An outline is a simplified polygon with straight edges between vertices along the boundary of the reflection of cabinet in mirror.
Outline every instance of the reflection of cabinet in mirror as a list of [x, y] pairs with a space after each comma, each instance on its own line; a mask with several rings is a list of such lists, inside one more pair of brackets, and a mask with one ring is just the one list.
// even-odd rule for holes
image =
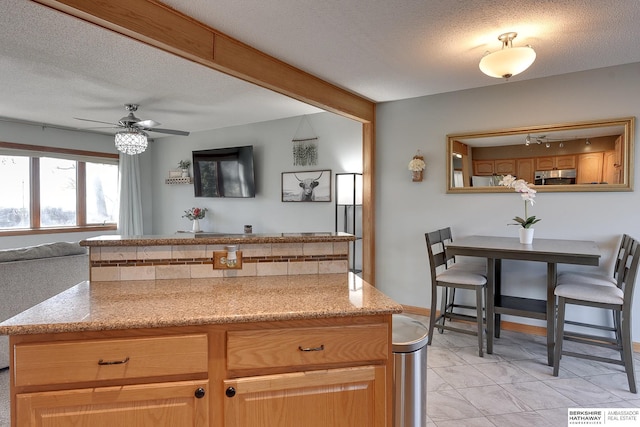
[[594, 152], [596, 153], [579, 154], [576, 183], [579, 184], [597, 184], [602, 182], [603, 160], [604, 159], [603, 152]]
[[515, 165], [515, 159], [501, 159], [499, 160], [478, 160], [473, 162], [474, 175], [481, 176], [501, 175], [505, 175], [509, 174], [514, 175], [516, 170]]
[[612, 184], [619, 184], [621, 181], [621, 168], [616, 164], [617, 153], [614, 151], [609, 151], [604, 153], [604, 158], [602, 176], [602, 181]]
[[523, 179], [531, 184], [534, 180], [534, 159], [530, 158], [525, 159], [516, 159], [516, 175], [518, 179]]
[[534, 178], [534, 159], [530, 158], [524, 159], [512, 159], [490, 160], [479, 160], [473, 161], [473, 176], [487, 176], [498, 175], [496, 176], [512, 175], [529, 182], [533, 182]]
[[554, 156], [540, 157], [536, 158], [536, 170], [540, 171], [545, 170], [570, 169], [576, 169], [576, 156], [572, 155], [567, 156]]
[[621, 136], [615, 140], [614, 149], [602, 152], [597, 152], [582, 154], [578, 157], [577, 177], [576, 184], [620, 184], [622, 176], [621, 159]]
[[622, 148], [623, 144], [622, 137], [618, 137], [615, 142], [613, 151], [608, 151], [604, 153], [603, 169], [602, 174], [602, 181], [611, 184], [619, 184], [623, 183], [623, 161]]
[[473, 162], [473, 174], [479, 176], [488, 176], [494, 174], [494, 160], [478, 160]]

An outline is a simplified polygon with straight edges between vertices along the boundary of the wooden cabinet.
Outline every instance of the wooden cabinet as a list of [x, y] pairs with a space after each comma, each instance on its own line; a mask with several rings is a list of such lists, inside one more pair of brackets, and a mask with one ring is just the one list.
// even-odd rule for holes
[[623, 135], [621, 135], [615, 140], [614, 147], [614, 166], [621, 168], [622, 168], [623, 164], [623, 146], [624, 142], [623, 139]]
[[490, 176], [494, 174], [494, 160], [473, 160], [473, 175], [480, 176]]
[[557, 156], [556, 159], [556, 168], [559, 169], [575, 169], [576, 167], [576, 156], [572, 155], [568, 155], [570, 156]]
[[477, 160], [473, 161], [473, 174], [477, 176], [489, 176], [498, 175], [496, 176], [512, 175], [524, 179], [528, 182], [533, 182], [534, 178], [534, 158], [528, 158], [526, 159], [508, 159], [486, 160]]
[[528, 158], [524, 159], [516, 159], [516, 177], [520, 179], [524, 179], [526, 181], [530, 183], [534, 183], [534, 175], [535, 171], [534, 166], [534, 158]]
[[50, 343], [31, 343], [17, 345], [14, 351], [16, 359], [15, 368], [17, 386], [24, 386], [55, 384], [63, 384], [117, 380], [141, 379], [173, 375], [184, 375], [207, 372], [207, 334], [199, 334], [125, 339], [86, 340]]
[[335, 369], [253, 377], [225, 380], [224, 385], [227, 396], [224, 406], [225, 418], [225, 427], [268, 426], [343, 427], [363, 426], [378, 427], [385, 426], [384, 415], [375, 411], [381, 410], [382, 397], [377, 394], [384, 392], [385, 377], [383, 368], [379, 366], [364, 366], [347, 369]]
[[507, 174], [515, 175], [515, 159], [503, 159], [499, 160], [494, 160], [494, 170], [496, 175], [509, 175]]
[[[227, 365], [230, 378], [224, 381], [225, 397], [225, 427], [238, 427], [263, 425], [319, 427], [332, 426], [386, 426], [388, 414], [385, 399], [386, 382], [385, 367], [389, 362], [388, 324], [375, 324], [337, 327], [230, 331], [227, 338]], [[260, 372], [270, 372], [266, 376]]]
[[105, 387], [19, 394], [16, 396], [17, 426], [53, 426], [57, 427], [74, 426], [109, 427], [118, 426], [160, 426], [164, 427], [185, 426], [203, 427], [209, 425], [208, 384], [206, 380], [197, 381]]
[[542, 157], [536, 158], [536, 170], [540, 171], [543, 170], [553, 170], [555, 166], [555, 162], [554, 157], [550, 156], [548, 157]]
[[78, 339], [52, 342], [48, 341], [19, 343], [14, 346], [15, 426], [52, 426], [59, 427], [83, 425], [89, 426], [146, 425], [173, 427], [178, 425], [209, 426], [208, 339], [206, 333], [149, 337], [98, 339]]
[[602, 182], [603, 172], [603, 161], [604, 159], [603, 152], [596, 152], [592, 153], [588, 153], [579, 155], [576, 184], [593, 184]]
[[602, 181], [611, 184], [619, 184], [623, 183], [623, 157], [622, 153], [623, 137], [621, 134], [616, 140], [614, 146], [614, 150], [604, 152], [603, 157], [603, 162]]
[[391, 425], [392, 392], [391, 315], [210, 325], [153, 329], [10, 336], [13, 351], [12, 400], [12, 425], [21, 427], [42, 426], [59, 427], [168, 426], [303, 426], [308, 427], [345, 426], [387, 427]]
[[617, 153], [614, 151], [606, 151], [604, 154], [602, 177], [602, 181], [608, 184], [621, 184], [622, 169], [617, 162]]
[[497, 160], [479, 160], [473, 161], [473, 169], [474, 175], [479, 176], [503, 175], [507, 175], [509, 174], [514, 175], [516, 170], [515, 165], [516, 163], [514, 159], [501, 159]]
[[558, 156], [538, 157], [534, 160], [536, 160], [536, 166], [535, 170], [541, 171], [545, 170], [568, 169], [576, 169], [576, 155], [567, 155], [565, 156]]
[[528, 182], [533, 182], [535, 178], [534, 175], [535, 171], [566, 169], [577, 169], [577, 159], [576, 155], [567, 155], [563, 156], [554, 156], [530, 158], [505, 159], [483, 160], [473, 160], [473, 174], [477, 176], [489, 176], [496, 175], [501, 176], [510, 174], [515, 176]]
[[383, 324], [373, 324], [343, 327], [305, 328], [267, 330], [229, 331], [227, 338], [227, 365], [229, 370], [286, 367], [306, 367], [319, 365], [348, 363], [371, 360], [384, 360], [388, 357], [387, 340], [387, 326]]

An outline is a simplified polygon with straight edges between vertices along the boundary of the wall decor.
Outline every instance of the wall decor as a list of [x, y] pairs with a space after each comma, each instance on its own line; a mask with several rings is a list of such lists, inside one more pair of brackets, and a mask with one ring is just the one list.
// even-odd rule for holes
[[408, 164], [408, 168], [412, 174], [412, 182], [422, 182], [424, 175], [424, 170], [426, 167], [424, 160], [424, 158], [419, 149], [416, 154]]
[[302, 117], [294, 136], [292, 140], [293, 145], [292, 150], [294, 166], [313, 166], [317, 165], [318, 159], [318, 147], [317, 143], [318, 139], [306, 115]]
[[292, 149], [294, 161], [294, 166], [306, 166], [308, 165], [313, 166], [317, 165], [317, 138], [306, 138], [304, 139], [293, 139], [293, 149]]
[[282, 172], [282, 202], [331, 202], [331, 170], [316, 170], [314, 171]]

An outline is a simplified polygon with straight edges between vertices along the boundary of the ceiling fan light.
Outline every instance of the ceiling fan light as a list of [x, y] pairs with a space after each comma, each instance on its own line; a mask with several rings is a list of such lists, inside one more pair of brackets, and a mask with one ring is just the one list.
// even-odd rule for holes
[[508, 79], [513, 76], [521, 73], [530, 67], [536, 59], [536, 54], [532, 47], [528, 46], [520, 47], [512, 47], [512, 40], [516, 37], [517, 33], [507, 33], [499, 36], [499, 40], [503, 42], [503, 46], [502, 50], [486, 54], [480, 61], [479, 67], [482, 72], [491, 77]]
[[125, 130], [117, 132], [115, 135], [115, 145], [118, 150], [119, 151], [129, 155], [134, 155], [142, 153], [146, 150], [148, 143], [147, 134], [134, 128], [126, 128]]

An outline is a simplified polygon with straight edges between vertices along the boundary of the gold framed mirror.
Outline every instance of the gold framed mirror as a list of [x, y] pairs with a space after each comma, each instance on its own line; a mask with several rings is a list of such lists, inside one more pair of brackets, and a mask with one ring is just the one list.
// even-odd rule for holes
[[538, 126], [451, 134], [447, 135], [447, 167], [446, 171], [447, 193], [483, 193], [509, 191], [497, 184], [503, 176], [510, 174], [533, 184], [539, 192], [633, 191], [633, 177], [634, 117], [614, 119]]

